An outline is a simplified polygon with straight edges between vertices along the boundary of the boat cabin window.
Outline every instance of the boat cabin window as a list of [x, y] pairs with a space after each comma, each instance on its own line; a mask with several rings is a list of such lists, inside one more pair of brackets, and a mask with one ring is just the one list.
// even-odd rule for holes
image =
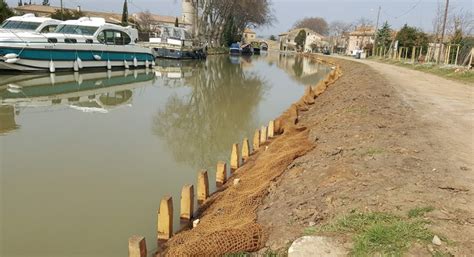
[[120, 31], [114, 30], [105, 30], [100, 33], [99, 34], [97, 38], [100, 43], [111, 45], [126, 45], [131, 43], [131, 39], [129, 35], [126, 33]]
[[58, 42], [57, 38], [48, 38], [48, 43], [57, 43]]
[[4, 29], [8, 29], [27, 30], [35, 30], [42, 24], [39, 22], [28, 22], [20, 21], [6, 20], [0, 27]]
[[44, 27], [43, 27], [40, 32], [41, 33], [51, 33], [55, 31], [57, 27], [57, 25], [48, 25]]
[[77, 43], [77, 39], [71, 38], [65, 38], [64, 41], [66, 43]]
[[69, 25], [61, 24], [63, 25], [59, 25], [54, 33], [70, 34], [89, 35], [93, 35], [98, 29], [98, 27], [89, 26], [73, 25]]

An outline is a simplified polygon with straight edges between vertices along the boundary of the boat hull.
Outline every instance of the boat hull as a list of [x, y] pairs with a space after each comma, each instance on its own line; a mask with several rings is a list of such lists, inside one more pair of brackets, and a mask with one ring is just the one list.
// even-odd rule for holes
[[155, 57], [157, 58], [172, 59], [205, 59], [206, 55], [202, 49], [198, 50], [180, 50], [176, 49], [160, 48], [153, 48]]
[[[31, 45], [8, 46], [3, 43], [0, 46], [0, 70], [33, 72], [34, 71], [50, 71], [51, 61], [55, 70], [76, 70], [92, 68], [100, 68], [104, 69], [113, 68], [133, 68], [143, 67], [147, 64], [150, 65], [154, 62], [154, 57], [150, 49], [140, 48], [142, 47], [126, 46], [115, 47], [99, 44], [92, 44], [84, 45], [80, 44], [62, 45], [41, 44]], [[15, 54], [19, 57], [13, 62], [7, 58], [9, 54]]]

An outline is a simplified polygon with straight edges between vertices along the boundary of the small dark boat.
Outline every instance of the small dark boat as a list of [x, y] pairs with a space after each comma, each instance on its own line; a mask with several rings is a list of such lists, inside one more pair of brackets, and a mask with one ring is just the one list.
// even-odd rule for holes
[[244, 55], [252, 55], [253, 53], [253, 46], [252, 48], [251, 44], [246, 44], [242, 46], [241, 54]]
[[242, 54], [242, 50], [239, 44], [238, 43], [234, 43], [230, 45], [229, 54], [232, 55], [240, 55]]

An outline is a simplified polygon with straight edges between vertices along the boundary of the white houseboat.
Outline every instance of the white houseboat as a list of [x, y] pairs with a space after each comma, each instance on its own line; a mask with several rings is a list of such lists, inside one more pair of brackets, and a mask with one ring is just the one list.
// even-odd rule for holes
[[137, 45], [138, 37], [138, 31], [131, 27], [124, 27], [108, 23], [102, 18], [83, 17], [77, 20], [71, 20], [60, 23], [53, 33], [16, 33], [10, 37], [0, 36], [0, 70], [21, 71], [48, 71], [52, 73], [58, 70], [71, 70], [78, 71], [85, 68], [107, 69], [120, 68], [133, 68], [154, 66], [154, 56], [151, 49]]
[[[7, 33], [7, 34], [23, 32], [28, 32], [47, 33], [54, 32], [56, 28], [62, 21], [57, 20], [47, 17], [36, 17], [35, 15], [30, 13], [31, 14], [26, 14], [22, 16], [14, 16], [7, 19], [0, 25], [0, 33]], [[5, 34], [1, 36], [6, 36]]]

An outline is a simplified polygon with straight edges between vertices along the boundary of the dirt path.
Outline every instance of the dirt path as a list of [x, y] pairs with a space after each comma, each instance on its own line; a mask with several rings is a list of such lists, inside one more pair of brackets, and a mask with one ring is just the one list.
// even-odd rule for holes
[[[433, 131], [441, 140], [450, 152], [457, 153], [452, 161], [456, 161], [461, 164], [467, 164], [472, 168], [474, 164], [474, 85], [468, 85], [446, 79], [427, 73], [412, 70], [392, 65], [371, 61], [363, 61], [369, 66], [379, 73], [383, 75], [388, 81], [400, 94], [406, 102], [412, 106], [414, 111], [424, 120], [432, 124]], [[471, 181], [473, 183], [473, 173], [469, 173]], [[473, 189], [474, 183], [468, 185]]]
[[[470, 256], [474, 251], [474, 118], [473, 87], [443, 79], [433, 75], [389, 65], [367, 61], [363, 64], [345, 60], [337, 59], [344, 71], [344, 76], [316, 100], [316, 104], [306, 112], [302, 113], [301, 124], [310, 128], [310, 139], [316, 142], [316, 148], [304, 156], [294, 161], [280, 181], [275, 182], [258, 213], [258, 221], [269, 229], [270, 237], [263, 252], [287, 247], [288, 243], [302, 235], [306, 228], [327, 223], [342, 215], [355, 211], [379, 211], [405, 215], [411, 208], [431, 206], [435, 210], [425, 215], [431, 222], [430, 229], [450, 241], [450, 245], [445, 243], [438, 250], [458, 256]], [[416, 245], [409, 250], [410, 256], [430, 256], [434, 250], [421, 245]], [[346, 248], [352, 247], [350, 237], [342, 234], [333, 236]]]

